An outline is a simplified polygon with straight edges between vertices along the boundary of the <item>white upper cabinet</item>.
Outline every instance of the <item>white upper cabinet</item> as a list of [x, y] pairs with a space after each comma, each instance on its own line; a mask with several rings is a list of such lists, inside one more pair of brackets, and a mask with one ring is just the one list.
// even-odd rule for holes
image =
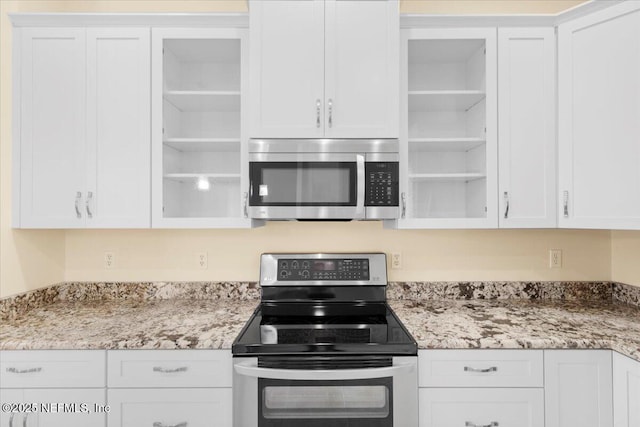
[[19, 115], [15, 129], [15, 166], [19, 173], [15, 182], [16, 200], [14, 211], [14, 226], [25, 228], [65, 228], [96, 227], [141, 228], [150, 226], [150, 141], [149, 136], [150, 102], [150, 50], [148, 29], [27, 28], [15, 31], [16, 40], [15, 87], [20, 89], [15, 93], [14, 104]]
[[248, 187], [248, 168], [246, 137], [243, 128], [247, 94], [247, 30], [218, 28], [160, 28], [153, 30], [152, 103], [153, 107], [152, 130], [152, 182], [153, 200], [152, 215], [154, 228], [248, 227], [251, 223], [247, 217]]
[[401, 152], [400, 188], [401, 194], [401, 217], [397, 224], [401, 228], [497, 228], [497, 143], [496, 28], [473, 29], [410, 29], [402, 32], [402, 68], [401, 91], [402, 95], [400, 148]]
[[556, 92], [556, 63], [555, 34], [553, 28], [499, 28], [498, 33], [498, 121], [499, 185], [498, 200], [500, 205], [499, 216], [500, 227], [511, 228], [556, 228]]
[[19, 114], [18, 125], [14, 127], [14, 166], [19, 173], [19, 179], [15, 179], [13, 219], [14, 226], [26, 228], [68, 228], [85, 227], [84, 205], [86, 164], [85, 149], [85, 86], [86, 70], [84, 29], [68, 28], [38, 29], [21, 29], [14, 33], [15, 58], [20, 62], [14, 62], [14, 114]]
[[313, 138], [321, 137], [342, 138], [379, 137], [398, 137], [398, 102], [399, 94], [398, 63], [399, 14], [397, 1], [314, 0], [295, 1], [251, 1], [250, 6], [252, 115], [250, 137], [266, 138], [270, 137]]
[[573, 228], [640, 229], [640, 2], [628, 1], [559, 26], [559, 204], [559, 226]]

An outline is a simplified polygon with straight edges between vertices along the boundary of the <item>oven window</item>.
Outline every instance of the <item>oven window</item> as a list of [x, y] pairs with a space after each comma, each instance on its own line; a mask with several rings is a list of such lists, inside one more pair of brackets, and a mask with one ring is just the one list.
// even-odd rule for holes
[[389, 413], [389, 392], [386, 386], [312, 386], [290, 387], [269, 386], [263, 389], [263, 417], [268, 418], [291, 418], [304, 419], [309, 418], [313, 419], [324, 418], [386, 418]]
[[250, 166], [251, 182], [251, 205], [256, 206], [356, 206], [356, 162], [251, 162]]
[[319, 380], [286, 380], [258, 378], [259, 411], [258, 427], [327, 427], [391, 427], [393, 423], [393, 381], [392, 377], [352, 380], [322, 380], [322, 372], [318, 371]]

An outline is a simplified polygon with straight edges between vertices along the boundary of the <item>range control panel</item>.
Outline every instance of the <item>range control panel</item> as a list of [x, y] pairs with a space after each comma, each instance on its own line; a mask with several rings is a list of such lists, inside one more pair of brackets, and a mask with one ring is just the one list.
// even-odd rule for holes
[[277, 263], [277, 281], [366, 281], [370, 280], [369, 259], [364, 259], [330, 258], [332, 259], [279, 259]]
[[373, 162], [369, 161], [365, 163], [365, 174], [366, 178], [365, 189], [365, 206], [398, 206], [399, 200], [399, 166], [398, 162]]

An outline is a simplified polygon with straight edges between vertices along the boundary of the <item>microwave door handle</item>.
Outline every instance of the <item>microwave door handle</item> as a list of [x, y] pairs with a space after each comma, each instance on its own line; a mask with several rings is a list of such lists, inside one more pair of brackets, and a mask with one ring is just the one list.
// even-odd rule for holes
[[325, 380], [355, 380], [376, 378], [393, 377], [398, 375], [409, 374], [416, 371], [415, 361], [407, 360], [394, 361], [394, 365], [389, 367], [361, 369], [312, 370], [286, 369], [263, 368], [257, 367], [257, 359], [244, 361], [235, 364], [234, 368], [237, 374], [250, 377], [271, 379], [290, 380], [316, 380], [320, 379]]
[[357, 175], [357, 190], [356, 211], [355, 218], [365, 218], [365, 208], [364, 204], [365, 194], [365, 159], [363, 155], [356, 155]]

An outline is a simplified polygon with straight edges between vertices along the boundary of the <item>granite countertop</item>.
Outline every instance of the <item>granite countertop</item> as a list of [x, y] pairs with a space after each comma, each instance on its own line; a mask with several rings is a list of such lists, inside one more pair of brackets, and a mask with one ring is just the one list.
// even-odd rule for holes
[[[15, 310], [16, 302], [4, 305], [5, 316], [0, 329], [0, 349], [228, 349], [258, 304], [256, 285], [244, 284], [243, 292], [229, 291], [231, 285], [210, 285], [204, 293], [195, 285], [162, 285], [146, 284], [143, 290], [118, 290], [107, 284], [95, 287], [89, 293], [80, 284], [64, 285], [59, 291], [49, 291], [47, 298], [30, 296], [23, 299], [31, 301], [29, 309]], [[531, 285], [521, 285], [514, 295], [514, 285], [508, 284], [503, 287], [475, 285], [473, 295], [461, 295], [459, 289], [469, 289], [469, 285], [452, 284], [445, 286], [449, 295], [451, 289], [457, 289], [449, 299], [416, 293], [414, 289], [439, 289], [424, 283], [398, 286], [388, 292], [391, 306], [416, 340], [420, 348], [513, 348], [597, 348], [612, 349], [640, 361], [640, 308], [630, 303], [621, 303], [605, 296], [611, 284], [592, 284], [586, 298], [583, 286], [578, 299], [562, 293], [561, 298], [533, 298]], [[505, 299], [495, 293], [496, 289], [510, 289]], [[109, 289], [109, 297], [105, 298], [104, 289]], [[522, 292], [529, 293], [527, 298], [522, 297]], [[220, 289], [225, 289], [225, 295], [220, 295]]]

